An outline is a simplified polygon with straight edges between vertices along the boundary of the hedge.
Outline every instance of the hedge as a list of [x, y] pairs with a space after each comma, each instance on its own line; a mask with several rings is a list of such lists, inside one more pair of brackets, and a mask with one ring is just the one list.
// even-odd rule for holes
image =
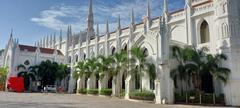
[[112, 89], [101, 89], [100, 94], [100, 95], [104, 95], [111, 96], [112, 92]]
[[129, 94], [130, 98], [131, 99], [144, 100], [154, 101], [155, 97], [155, 94], [153, 92], [147, 91], [141, 91], [143, 92], [139, 91], [134, 91], [136, 92], [132, 92]]
[[91, 94], [96, 95], [98, 94], [98, 89], [89, 89], [88, 91], [87, 89], [87, 94]]
[[87, 94], [87, 90], [85, 89], [81, 89], [77, 92], [83, 94]]

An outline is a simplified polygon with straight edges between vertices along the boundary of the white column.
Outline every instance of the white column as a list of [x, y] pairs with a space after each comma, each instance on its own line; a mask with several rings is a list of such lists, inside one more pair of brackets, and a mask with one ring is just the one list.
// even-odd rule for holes
[[116, 96], [116, 84], [115, 86], [116, 77], [114, 75], [112, 82], [112, 96]]
[[87, 89], [88, 91], [91, 87], [90, 88], [91, 84], [90, 78], [88, 78], [87, 83]]
[[161, 89], [161, 84], [159, 79], [158, 79], [156, 80], [155, 81], [155, 103], [157, 104], [161, 104], [161, 98], [162, 100], [161, 91], [160, 87]]
[[98, 88], [99, 94], [100, 94], [102, 87], [102, 80], [98, 80]]
[[130, 87], [130, 85], [131, 75], [128, 75], [125, 81], [125, 99], [129, 99]]
[[82, 79], [79, 77], [77, 81], [77, 94], [78, 92], [78, 91], [82, 89]]

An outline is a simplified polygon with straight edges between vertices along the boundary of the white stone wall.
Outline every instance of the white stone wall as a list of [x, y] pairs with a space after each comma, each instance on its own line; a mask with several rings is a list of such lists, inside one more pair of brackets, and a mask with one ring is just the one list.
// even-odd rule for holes
[[[122, 50], [127, 45], [129, 49], [132, 45], [137, 45], [148, 49], [149, 53], [149, 60], [155, 64], [157, 68], [156, 91], [155, 92], [157, 97], [155, 101], [160, 101], [164, 98], [168, 98], [169, 103], [173, 102], [172, 96], [173, 86], [169, 74], [169, 70], [176, 64], [168, 64], [171, 63], [166, 57], [168, 54], [168, 48], [170, 44], [173, 45], [193, 45], [199, 48], [203, 47], [207, 47], [210, 53], [217, 54], [215, 53], [221, 52], [228, 55], [229, 60], [222, 65], [224, 65], [232, 70], [229, 83], [224, 87], [218, 87], [220, 92], [225, 92], [227, 104], [232, 105], [240, 105], [240, 95], [234, 87], [239, 86], [240, 74], [237, 67], [239, 67], [240, 61], [238, 61], [240, 49], [239, 39], [240, 29], [240, 17], [239, 19], [240, 9], [239, 5], [240, 0], [215, 0], [211, 2], [206, 2], [209, 0], [195, 0], [191, 3], [187, 0], [184, 10], [168, 14], [166, 18], [166, 29], [165, 33], [161, 33], [161, 25], [163, 17], [155, 18], [150, 21], [142, 22], [144, 23], [135, 24], [127, 28], [113, 32], [106, 34], [88, 42], [81, 42], [77, 45], [71, 47], [71, 42], [67, 42], [68, 38], [55, 43], [55, 47], [63, 52], [66, 58], [60, 58], [53, 55], [43, 54], [39, 54], [39, 58], [36, 62], [36, 53], [21, 52], [12, 50], [10, 49], [14, 46], [9, 45], [9, 48], [6, 52], [4, 64], [7, 64], [7, 58], [9, 61], [9, 66], [11, 66], [13, 61], [15, 66], [23, 62], [27, 59], [34, 63], [38, 63], [41, 61], [49, 59], [64, 63], [62, 62], [68, 63], [68, 58], [71, 57], [72, 61], [69, 65], [73, 70], [76, 59], [76, 55], [78, 55], [78, 61], [83, 59], [85, 54], [87, 58], [96, 57], [99, 55], [111, 55], [113, 47], [117, 48], [115, 52]], [[207, 22], [209, 26], [210, 36], [210, 41], [201, 45], [200, 38], [200, 27], [203, 21]], [[144, 76], [142, 82], [145, 88], [149, 90], [149, 83], [148, 76]], [[72, 77], [70, 80], [69, 89], [71, 93], [75, 87], [75, 81]], [[166, 37], [162, 36], [166, 33]], [[11, 55], [15, 53], [15, 57]], [[202, 3], [201, 6], [197, 4]], [[163, 43], [170, 40], [170, 42]], [[145, 26], [149, 24], [151, 26]], [[131, 30], [135, 30], [132, 33]], [[14, 70], [11, 67], [10, 70]], [[131, 79], [131, 76], [127, 78]], [[133, 83], [129, 85], [134, 85]]]

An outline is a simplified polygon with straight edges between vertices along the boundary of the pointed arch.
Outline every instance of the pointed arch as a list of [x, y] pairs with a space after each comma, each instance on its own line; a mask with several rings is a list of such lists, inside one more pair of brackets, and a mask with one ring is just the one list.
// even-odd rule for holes
[[75, 62], [78, 62], [79, 56], [78, 58], [78, 54], [75, 54]]
[[228, 24], [227, 23], [223, 23], [221, 27], [222, 29], [222, 38], [228, 37], [228, 32], [229, 32], [228, 28]]
[[68, 58], [68, 63], [71, 63], [72, 61], [72, 59], [70, 55]]
[[210, 36], [209, 25], [207, 21], [205, 20], [203, 20], [200, 26], [200, 31], [199, 29], [200, 33], [200, 43], [208, 43], [210, 40]]
[[128, 46], [127, 43], [124, 43], [122, 46], [121, 50], [123, 51], [127, 51], [128, 50]]
[[115, 54], [116, 52], [116, 48], [113, 46], [112, 45], [110, 52], [111, 50], [111, 55]]
[[82, 55], [82, 60], [86, 60], [86, 53], [84, 51]]

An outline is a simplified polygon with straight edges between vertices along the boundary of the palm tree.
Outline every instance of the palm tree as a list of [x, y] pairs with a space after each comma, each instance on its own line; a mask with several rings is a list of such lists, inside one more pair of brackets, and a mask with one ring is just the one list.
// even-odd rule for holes
[[219, 64], [220, 64], [222, 60], [227, 60], [227, 59], [226, 55], [222, 54], [218, 54], [214, 55], [208, 54], [207, 57], [207, 64], [208, 68], [207, 68], [212, 76], [213, 76], [214, 79], [222, 81], [225, 85], [226, 84], [229, 78], [229, 75], [231, 71], [230, 69], [223, 67], [220, 66]]
[[188, 62], [192, 57], [194, 53], [192, 52], [194, 52], [191, 47], [187, 47], [183, 48], [176, 46], [172, 46], [171, 48], [172, 54], [172, 58], [173, 58], [177, 61], [177, 65], [178, 64], [176, 68], [172, 69], [170, 73], [171, 78], [174, 80], [174, 84], [176, 88], [178, 88], [177, 83], [178, 81], [176, 80], [180, 80], [181, 88], [181, 96], [183, 93], [183, 87], [184, 83], [186, 84], [186, 88], [185, 88], [187, 91], [190, 85], [191, 70], [190, 72], [187, 66], [188, 66], [187, 64]]
[[[127, 71], [128, 67], [128, 56], [126, 51], [122, 51], [119, 53], [115, 53], [113, 56], [113, 67], [114, 67], [112, 72], [111, 73], [111, 74], [113, 78], [113, 82], [115, 83], [115, 87], [116, 95], [120, 95], [120, 93], [117, 93], [118, 91], [121, 92], [121, 88], [123, 88], [118, 86], [117, 88], [117, 84], [121, 83], [118, 81], [117, 82], [117, 77], [122, 71], [123, 73]], [[121, 85], [124, 86], [126, 85]]]
[[218, 54], [214, 55], [210, 54], [207, 54], [204, 52], [206, 48], [198, 49], [194, 48], [193, 47], [191, 56], [190, 58], [186, 65], [187, 69], [192, 72], [193, 79], [195, 83], [194, 84], [197, 89], [198, 92], [199, 90], [200, 92], [202, 83], [201, 78], [205, 75], [209, 74], [211, 75], [217, 80], [219, 80], [225, 83], [227, 82], [230, 73], [230, 69], [223, 67], [220, 66], [219, 64], [220, 64], [222, 60], [227, 60], [227, 57], [223, 54]]
[[142, 83], [141, 85], [142, 78], [141, 76], [145, 73], [149, 75], [151, 79], [155, 79], [156, 75], [156, 71], [155, 67], [156, 68], [154, 64], [147, 62], [146, 57], [145, 53], [144, 55], [144, 50], [139, 47], [134, 47], [130, 50], [132, 57], [130, 60], [130, 67], [134, 67], [128, 72], [130, 72], [129, 74], [140, 76], [140, 88], [141, 92], [143, 88], [142, 87]]
[[73, 74], [73, 78], [78, 79], [78, 78], [82, 78], [85, 73], [85, 71], [84, 66], [85, 68], [84, 63], [85, 65], [84, 61], [81, 61], [80, 63], [79, 61], [75, 67], [75, 70]]
[[98, 59], [98, 71], [100, 76], [100, 80], [104, 78], [105, 76], [109, 74], [110, 75], [113, 70], [113, 67], [109, 65], [112, 65], [113, 61], [113, 58], [111, 57], [99, 56]]
[[18, 77], [23, 77], [24, 79], [24, 88], [27, 90], [29, 90], [29, 88], [31, 81], [35, 81], [36, 79], [35, 78], [35, 74], [31, 72], [27, 71], [23, 71], [18, 73]]
[[88, 59], [85, 61], [84, 68], [86, 69], [85, 72], [86, 78], [88, 78], [93, 74], [97, 74], [98, 69], [97, 66], [97, 59], [95, 58], [91, 58], [93, 59]]
[[30, 90], [29, 85], [30, 87], [31, 81], [36, 81], [37, 66], [31, 66], [28, 68], [27, 68], [23, 65], [21, 64], [17, 66], [17, 70], [20, 71], [17, 75], [19, 77], [23, 77], [24, 79], [24, 86], [26, 90]]

